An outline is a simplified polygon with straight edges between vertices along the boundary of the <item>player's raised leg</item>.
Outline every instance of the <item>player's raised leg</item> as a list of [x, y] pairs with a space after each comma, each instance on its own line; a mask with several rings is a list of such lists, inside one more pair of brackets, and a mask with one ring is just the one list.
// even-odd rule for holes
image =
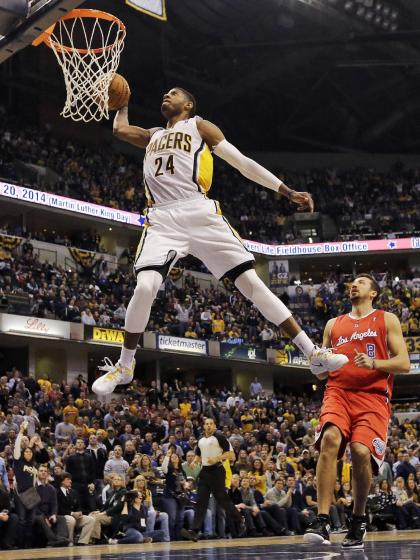
[[110, 360], [106, 359], [105, 364], [100, 369], [106, 372], [93, 383], [92, 389], [96, 394], [101, 395], [112, 393], [117, 385], [130, 383], [133, 378], [135, 365], [135, 355], [140, 336], [145, 331], [150, 315], [152, 305], [163, 279], [161, 274], [155, 270], [144, 270], [139, 272], [137, 279], [137, 284], [127, 309], [125, 321], [125, 339], [121, 351], [121, 355], [115, 366]]
[[290, 311], [278, 297], [272, 292], [268, 288], [253, 269], [244, 272], [236, 278], [235, 284], [242, 294], [254, 303], [264, 317], [282, 329], [292, 340], [295, 345], [300, 349], [303, 354], [309, 358], [311, 371], [321, 379], [327, 377], [329, 371], [334, 371], [339, 369], [348, 362], [347, 356], [340, 354], [335, 354], [331, 349], [323, 348], [318, 348], [301, 328], [292, 315]]

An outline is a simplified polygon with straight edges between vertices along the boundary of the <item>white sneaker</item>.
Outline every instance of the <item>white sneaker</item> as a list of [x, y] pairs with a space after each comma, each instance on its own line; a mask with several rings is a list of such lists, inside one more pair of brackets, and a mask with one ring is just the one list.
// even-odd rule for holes
[[125, 367], [118, 362], [114, 365], [108, 357], [104, 357], [104, 365], [99, 367], [100, 370], [107, 372], [95, 381], [92, 386], [92, 391], [98, 395], [106, 395], [112, 393], [117, 385], [130, 383], [133, 379], [135, 366], [136, 363], [134, 357], [133, 359], [131, 367]]
[[311, 372], [315, 375], [318, 375], [330, 371], [335, 371], [339, 369], [349, 362], [349, 360], [347, 356], [343, 354], [335, 354], [331, 348], [324, 348], [315, 347], [315, 348], [309, 359]]
[[108, 540], [108, 544], [110, 545], [114, 545], [118, 544], [118, 540], [116, 539], [111, 538], [109, 539]]

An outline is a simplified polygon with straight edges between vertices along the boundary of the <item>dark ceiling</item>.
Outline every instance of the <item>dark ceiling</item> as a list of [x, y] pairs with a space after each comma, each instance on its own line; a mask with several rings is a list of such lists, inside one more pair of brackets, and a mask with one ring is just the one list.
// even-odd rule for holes
[[[343, 0], [167, 0], [168, 22], [162, 23], [132, 9], [121, 0], [89, 0], [82, 7], [98, 8], [115, 13], [127, 24], [127, 38], [119, 69], [130, 82], [133, 92], [132, 119], [151, 127], [160, 119], [159, 108], [162, 91], [177, 84], [191, 90], [198, 98], [200, 114], [222, 127], [228, 137], [239, 146], [247, 150], [407, 152], [414, 153], [420, 150], [420, 0], [383, 0], [392, 7], [399, 10], [398, 30], [394, 32], [379, 30], [363, 20], [345, 12]], [[38, 65], [52, 103], [61, 102], [63, 91], [62, 80], [48, 50], [42, 46], [42, 52], [29, 47], [15, 56], [1, 74], [2, 81], [11, 88], [33, 87], [39, 77], [34, 75], [34, 65]]]

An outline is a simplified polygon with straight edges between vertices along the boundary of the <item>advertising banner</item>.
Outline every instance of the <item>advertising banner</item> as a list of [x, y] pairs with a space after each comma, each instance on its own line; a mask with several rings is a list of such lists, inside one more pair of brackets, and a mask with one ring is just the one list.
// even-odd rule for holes
[[408, 352], [411, 354], [415, 353], [419, 353], [420, 355], [420, 336], [409, 336], [404, 338], [407, 346]]
[[200, 340], [189, 338], [184, 338], [162, 335], [156, 332], [156, 348], [162, 350], [166, 350], [178, 352], [184, 352], [203, 355], [208, 355], [207, 341]]
[[0, 196], [7, 197], [16, 200], [66, 211], [75, 214], [90, 216], [94, 218], [99, 218], [114, 222], [117, 222], [140, 227], [144, 225], [144, 217], [138, 214], [79, 200], [61, 196], [54, 194], [16, 185], [8, 184], [0, 181]]
[[[407, 250], [420, 250], [420, 237], [405, 238], [343, 241], [286, 245], [270, 245], [250, 240], [243, 240], [244, 245], [250, 252], [275, 257], [291, 257], [309, 255], [325, 255]], [[0, 181], [0, 196], [26, 203], [34, 204], [76, 214], [88, 216], [138, 227], [144, 227], [145, 218], [143, 215], [58, 195]]]
[[289, 265], [288, 260], [273, 260], [269, 262], [269, 286], [272, 291], [277, 294], [282, 293], [289, 283]]
[[276, 364], [281, 365], [288, 365], [304, 367], [309, 367], [309, 360], [298, 351], [275, 350], [270, 352], [270, 361]]
[[84, 339], [88, 341], [93, 341], [102, 343], [115, 344], [121, 344], [124, 342], [124, 338], [125, 334], [123, 330], [117, 329], [107, 328], [85, 325], [84, 328]]
[[0, 331], [13, 333], [26, 334], [33, 336], [46, 337], [52, 337], [70, 339], [70, 323], [68, 322], [34, 317], [30, 317], [10, 314], [0, 314]]
[[414, 237], [412, 238], [384, 239], [374, 240], [364, 240], [344, 241], [287, 245], [270, 245], [248, 240], [242, 240], [245, 246], [250, 252], [271, 256], [287, 257], [311, 255], [311, 256], [356, 253], [363, 253], [388, 251], [411, 250], [420, 250], [420, 237]]
[[257, 361], [266, 361], [266, 351], [265, 349], [253, 346], [241, 345], [233, 344], [222, 342], [220, 345], [220, 356], [226, 359], [237, 359]]

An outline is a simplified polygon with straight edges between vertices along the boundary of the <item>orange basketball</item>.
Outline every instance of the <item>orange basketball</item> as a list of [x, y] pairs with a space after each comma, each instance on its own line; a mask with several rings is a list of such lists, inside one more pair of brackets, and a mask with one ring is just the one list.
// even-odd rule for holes
[[114, 111], [118, 110], [128, 105], [129, 100], [131, 93], [129, 85], [125, 78], [119, 74], [115, 74], [113, 78], [109, 87], [108, 92], [109, 97], [108, 106], [109, 110]]

